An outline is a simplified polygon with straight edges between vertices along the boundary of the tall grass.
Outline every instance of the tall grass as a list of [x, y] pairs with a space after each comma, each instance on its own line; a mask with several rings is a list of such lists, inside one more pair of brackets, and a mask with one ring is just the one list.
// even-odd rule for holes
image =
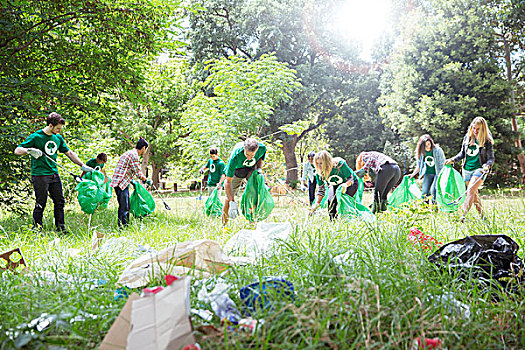
[[[412, 225], [444, 243], [469, 235], [480, 234], [507, 234], [523, 248], [525, 241], [525, 204], [523, 198], [495, 198], [484, 200], [488, 219], [482, 222], [473, 211], [465, 223], [459, 223], [457, 214], [445, 214], [421, 207], [380, 214], [376, 223], [369, 224], [355, 220], [330, 222], [324, 214], [306, 221], [306, 208], [282, 199], [267, 221], [290, 221], [294, 228], [291, 237], [278, 245], [273, 253], [257, 259], [257, 264], [232, 268], [223, 278], [232, 285], [229, 295], [242, 311], [238, 291], [241, 287], [267, 276], [281, 276], [293, 283], [296, 293], [296, 303], [276, 301], [270, 309], [259, 311], [255, 316], [266, 321], [255, 334], [231, 331], [215, 317], [212, 322], [219, 330], [207, 335], [201, 332], [207, 322], [196, 316], [191, 316], [198, 340], [204, 349], [226, 348], [297, 349], [409, 348], [416, 337], [439, 337], [448, 349], [465, 348], [491, 349], [525, 348], [525, 307], [522, 295], [507, 295], [493, 286], [480, 285], [473, 279], [461, 280], [439, 272], [426, 260], [429, 253], [416, 250], [406, 238]], [[133, 220], [126, 230], [117, 230], [115, 202], [106, 210], [96, 212], [91, 218], [81, 212], [75, 203], [67, 206], [66, 219], [71, 234], [59, 236], [53, 229], [51, 208], [46, 209], [45, 231], [39, 233], [30, 230], [30, 216], [18, 217], [4, 212], [0, 218], [0, 251], [21, 247], [30, 268], [22, 275], [4, 271], [0, 283], [1, 297], [0, 348], [10, 349], [27, 341], [27, 348], [51, 348], [84, 349], [97, 347], [126, 301], [112, 299], [119, 273], [137, 256], [136, 244], [147, 244], [158, 250], [187, 240], [212, 239], [222, 245], [239, 229], [252, 227], [243, 219], [232, 220], [228, 231], [224, 231], [219, 219], [202, 216], [203, 201], [195, 198], [198, 194], [167, 198], [172, 211], [167, 212], [159, 201], [154, 214], [141, 220]], [[105, 240], [122, 237], [121, 246], [109, 251], [92, 253], [90, 240], [94, 230], [105, 234]], [[25, 331], [24, 325], [44, 313], [59, 315], [60, 320], [41, 332]], [[212, 309], [195, 298], [201, 283], [196, 280], [192, 293], [192, 307]], [[71, 323], [70, 318], [82, 314], [85, 320]], [[346, 259], [341, 262], [338, 256], [346, 253]], [[469, 315], [461, 308], [456, 305], [468, 307]]]

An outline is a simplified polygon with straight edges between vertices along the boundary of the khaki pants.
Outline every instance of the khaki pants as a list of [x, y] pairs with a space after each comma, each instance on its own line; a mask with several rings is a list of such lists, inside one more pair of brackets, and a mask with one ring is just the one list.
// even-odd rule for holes
[[218, 186], [208, 186], [207, 189], [208, 196], [210, 196], [217, 187]]
[[235, 198], [235, 196], [237, 196], [239, 190], [243, 183], [245, 183], [248, 181], [244, 178], [240, 178], [235, 176], [232, 179], [232, 192]]
[[[237, 196], [239, 190], [242, 184], [247, 182], [247, 177], [248, 179], [252, 173], [253, 169], [246, 177], [246, 178], [241, 178], [234, 175], [231, 182], [232, 187], [232, 191], [234, 198]], [[223, 207], [223, 211], [222, 216], [223, 225], [227, 224], [229, 218], [228, 214], [229, 208], [229, 202], [227, 198], [226, 197], [225, 202], [225, 203]], [[240, 210], [240, 205], [239, 207], [239, 212]]]

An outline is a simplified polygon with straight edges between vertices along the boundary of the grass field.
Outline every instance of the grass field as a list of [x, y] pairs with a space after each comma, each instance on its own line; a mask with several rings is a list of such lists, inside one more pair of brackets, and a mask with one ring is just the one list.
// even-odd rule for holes
[[[347, 349], [378, 348], [401, 349], [410, 348], [415, 337], [439, 338], [447, 349], [525, 349], [525, 302], [522, 294], [507, 295], [498, 290], [481, 286], [471, 280], [463, 281], [438, 272], [427, 260], [429, 253], [416, 250], [407, 239], [410, 228], [414, 226], [444, 243], [473, 234], [507, 234], [523, 248], [525, 244], [525, 202], [523, 197], [492, 197], [483, 199], [488, 214], [486, 221], [480, 221], [473, 209], [465, 223], [458, 222], [459, 215], [436, 212], [423, 207], [381, 214], [373, 225], [355, 220], [330, 222], [325, 215], [318, 215], [306, 225], [306, 209], [287, 198], [280, 198], [268, 221], [293, 223], [294, 231], [290, 238], [279, 245], [273, 253], [257, 260], [257, 264], [233, 268], [223, 279], [235, 286], [228, 293], [241, 310], [238, 289], [264, 276], [281, 276], [293, 283], [296, 293], [296, 303], [284, 303], [256, 315], [266, 322], [255, 334], [229, 331], [216, 316], [211, 322], [219, 329], [215, 334], [204, 335], [196, 331], [198, 342], [205, 349], [229, 348], [238, 349]], [[0, 349], [11, 349], [16, 347], [56, 349], [85, 349], [98, 347], [126, 300], [115, 301], [113, 295], [119, 275], [134, 258], [136, 244], [149, 245], [158, 250], [187, 240], [210, 239], [223, 245], [237, 230], [251, 226], [242, 217], [231, 223], [229, 232], [224, 233], [219, 219], [205, 217], [202, 213], [203, 202], [192, 195], [170, 197], [167, 201], [173, 210], [167, 212], [159, 201], [154, 214], [142, 220], [134, 220], [128, 228], [118, 232], [116, 220], [116, 205], [114, 197], [108, 209], [96, 212], [91, 219], [81, 211], [75, 201], [66, 207], [66, 221], [71, 233], [62, 237], [53, 231], [51, 204], [45, 211], [45, 232], [37, 233], [30, 230], [30, 216], [21, 217], [0, 213], [0, 251], [21, 247], [30, 269], [20, 275], [4, 271], [1, 279], [0, 326]], [[93, 230], [104, 233], [106, 239], [124, 236], [127, 240], [111, 251], [92, 253], [90, 240]], [[58, 320], [42, 331], [27, 328], [28, 323], [44, 313], [59, 315]], [[192, 307], [212, 309], [208, 305], [198, 305], [195, 287], [192, 291]], [[195, 330], [208, 323], [196, 316], [191, 316]], [[348, 251], [349, 259], [342, 264], [333, 258]], [[83, 320], [71, 322], [74, 316], [82, 316]]]

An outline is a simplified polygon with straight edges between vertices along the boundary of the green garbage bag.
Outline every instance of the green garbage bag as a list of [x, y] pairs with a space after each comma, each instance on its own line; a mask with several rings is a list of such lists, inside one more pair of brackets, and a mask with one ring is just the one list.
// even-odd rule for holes
[[358, 177], [358, 190], [356, 194], [356, 198], [359, 203], [362, 203], [362, 199], [364, 190], [364, 178], [362, 178]]
[[108, 204], [113, 192], [110, 186], [111, 178], [108, 182], [104, 183], [106, 176], [99, 171], [95, 170], [95, 171], [85, 173], [83, 179], [91, 180], [95, 182], [101, 192], [102, 199], [97, 206], [100, 208], [107, 208]]
[[436, 201], [442, 211], [449, 212], [455, 211], [462, 205], [465, 200], [465, 196], [458, 198], [465, 193], [466, 189], [465, 183], [460, 173], [453, 168], [452, 165], [446, 165], [439, 174], [436, 185]]
[[220, 200], [218, 194], [218, 190], [219, 189], [215, 188], [211, 195], [206, 201], [204, 207], [204, 211], [205, 215], [210, 216], [220, 216], [222, 215], [223, 205]]
[[418, 186], [416, 181], [412, 178], [405, 174], [401, 183], [394, 191], [390, 197], [389, 202], [389, 206], [396, 208], [400, 208], [405, 205], [409, 204], [415, 200], [421, 199], [422, 193]]
[[347, 194], [343, 194], [341, 189], [339, 187], [336, 191], [337, 202], [337, 211], [341, 217], [346, 217], [351, 219], [356, 218], [361, 218], [366, 221], [370, 221], [375, 220], [375, 215], [371, 212], [369, 208], [362, 204], [358, 199], [357, 194], [353, 197]]
[[275, 205], [274, 201], [264, 182], [264, 176], [256, 171], [254, 171], [247, 182], [246, 188], [241, 198], [241, 211], [247, 220], [253, 222], [263, 220], [269, 216]]
[[96, 170], [85, 174], [82, 182], [78, 183], [74, 190], [78, 192], [77, 197], [82, 210], [83, 211], [88, 214], [93, 214], [98, 207], [106, 208], [112, 193], [108, 183], [104, 184], [105, 175]]
[[112, 195], [112, 189], [110, 185], [111, 180], [110, 178], [108, 182], [107, 182], [99, 188], [103, 193], [103, 199], [101, 203], [100, 201], [99, 207], [104, 209], [108, 207], [109, 200], [111, 199]]
[[[359, 202], [362, 202], [362, 198], [364, 189], [364, 182], [363, 178], [358, 178], [358, 190], [356, 194]], [[327, 205], [328, 193], [328, 187], [325, 183], [324, 185], [325, 189], [325, 195], [322, 200], [320, 204], [321, 204], [321, 208], [325, 208], [326, 210], [328, 203]]]
[[325, 187], [325, 195], [322, 200], [320, 204], [321, 206], [321, 208], [327, 208], [328, 191], [328, 187], [325, 183], [323, 186]]
[[137, 181], [133, 181], [134, 190], [130, 196], [130, 210], [133, 215], [138, 218], [146, 216], [150, 214], [154, 211], [155, 207], [155, 203], [153, 198], [151, 194]]
[[341, 217], [345, 217], [350, 219], [357, 218], [361, 218], [367, 221], [371, 221], [375, 220], [375, 215], [365, 206], [361, 202], [364, 187], [363, 180], [359, 178], [359, 185], [358, 190], [354, 196], [347, 195], [342, 193], [342, 188], [343, 187], [339, 186], [336, 191], [337, 205], [337, 212]]

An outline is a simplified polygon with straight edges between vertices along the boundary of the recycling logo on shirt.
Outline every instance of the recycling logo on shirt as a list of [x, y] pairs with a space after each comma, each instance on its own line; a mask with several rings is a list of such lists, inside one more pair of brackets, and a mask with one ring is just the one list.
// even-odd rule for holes
[[246, 167], [250, 167], [254, 166], [256, 162], [255, 158], [251, 158], [253, 159], [246, 159], [243, 163], [244, 166]]
[[329, 184], [333, 186], [338, 185], [343, 182], [343, 179], [339, 176], [337, 175], [333, 175], [329, 177], [327, 181]]
[[45, 152], [50, 156], [51, 156], [57, 153], [58, 147], [56, 143], [54, 141], [50, 140], [45, 144], [44, 148]]
[[212, 163], [210, 167], [210, 172], [213, 173], [215, 172], [216, 168], [215, 164]]
[[428, 156], [425, 158], [425, 162], [426, 166], [430, 167], [434, 167], [435, 163], [434, 158], [433, 156]]
[[467, 155], [471, 157], [475, 157], [479, 152], [479, 145], [475, 144], [475, 148], [469, 148], [473, 146], [469, 146], [467, 150]]

